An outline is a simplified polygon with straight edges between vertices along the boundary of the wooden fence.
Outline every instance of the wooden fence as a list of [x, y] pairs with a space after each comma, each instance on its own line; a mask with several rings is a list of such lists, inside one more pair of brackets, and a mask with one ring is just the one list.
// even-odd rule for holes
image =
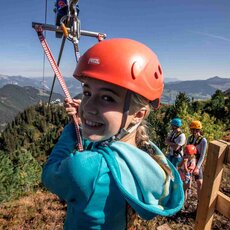
[[[227, 196], [219, 191], [219, 189], [222, 177], [223, 169], [223, 163], [230, 163], [230, 143], [220, 140], [218, 141], [213, 141], [209, 143], [206, 163], [204, 173], [204, 177], [202, 189], [198, 206], [197, 210], [197, 214], [195, 224], [195, 230], [211, 230], [214, 212], [216, 210], [225, 216], [230, 219], [230, 197]], [[226, 179], [230, 181], [230, 178]]]

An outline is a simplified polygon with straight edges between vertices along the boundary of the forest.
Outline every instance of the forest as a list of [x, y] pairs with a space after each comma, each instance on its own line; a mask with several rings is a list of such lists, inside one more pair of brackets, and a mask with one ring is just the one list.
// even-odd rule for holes
[[[7, 125], [3, 132], [0, 133], [0, 203], [4, 204], [8, 202], [16, 201], [20, 198], [41, 191], [45, 191], [41, 183], [40, 179], [42, 168], [53, 147], [57, 141], [61, 133], [63, 128], [69, 121], [69, 120], [62, 105], [52, 104], [54, 105], [48, 105], [44, 103], [40, 103], [25, 110], [17, 115], [13, 121]], [[160, 147], [165, 154], [167, 147], [164, 141], [170, 129], [170, 122], [173, 117], [180, 117], [184, 123], [182, 127], [187, 137], [189, 134], [189, 124], [192, 120], [196, 119], [201, 121], [203, 125], [203, 132], [208, 141], [224, 138], [229, 141], [230, 131], [230, 96], [225, 94], [218, 89], [213, 95], [210, 100], [198, 101], [191, 99], [184, 93], [179, 93], [173, 105], [162, 104], [160, 108], [155, 111], [151, 111], [148, 121], [149, 134], [153, 142]]]

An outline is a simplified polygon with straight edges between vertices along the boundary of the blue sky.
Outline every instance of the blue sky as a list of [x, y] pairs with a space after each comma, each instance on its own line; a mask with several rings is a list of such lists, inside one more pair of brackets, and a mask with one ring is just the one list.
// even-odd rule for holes
[[[138, 0], [118, 0], [114, 1], [108, 0], [79, 0], [81, 27], [84, 30], [103, 32], [107, 34], [108, 38], [121, 37], [125, 37], [140, 41], [148, 46], [156, 52], [163, 67], [165, 78], [176, 78], [180, 80], [206, 79], [215, 76], [230, 78], [230, 0], [224, 0]], [[44, 22], [45, 18], [45, 0], [23, 0], [19, 1], [9, 0], [3, 4], [0, 16], [1, 25], [0, 34], [0, 75], [19, 75], [27, 77], [38, 77], [43, 75], [43, 51], [36, 33], [31, 26], [32, 22]], [[64, 76], [71, 77], [75, 67], [75, 58], [72, 46], [69, 41], [65, 47], [60, 66], [61, 71]], [[62, 39], [56, 39], [54, 32], [46, 32], [47, 40], [54, 55], [57, 59]], [[98, 41], [94, 38], [91, 38], [82, 36], [79, 43], [81, 53]], [[55, 15], [53, 11], [55, 1], [48, 0], [48, 13], [47, 23], [54, 24], [55, 20]], [[53, 76], [53, 73], [47, 61], [45, 67], [45, 76]]]

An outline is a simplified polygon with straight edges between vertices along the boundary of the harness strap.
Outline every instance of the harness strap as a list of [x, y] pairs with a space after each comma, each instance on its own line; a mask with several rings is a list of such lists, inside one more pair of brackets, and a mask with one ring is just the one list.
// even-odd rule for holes
[[194, 135], [190, 135], [192, 136], [189, 136], [189, 144], [193, 144], [196, 145], [194, 146], [199, 145], [203, 138], [203, 136], [199, 136], [194, 143], [194, 139], [195, 139]]
[[170, 142], [171, 141], [175, 143], [175, 139], [181, 135], [183, 133], [180, 131], [175, 134], [177, 135], [172, 135], [174, 134], [173, 132], [170, 138]]
[[[173, 132], [170, 138], [170, 141], [174, 143], [175, 143], [175, 139], [181, 135], [183, 133], [181, 131], [177, 132], [174, 136], [174, 134]], [[173, 155], [176, 156], [180, 155], [182, 157], [181, 151], [183, 147], [182, 146], [177, 150], [173, 150]]]
[[[48, 60], [56, 76], [57, 77], [62, 88], [66, 97], [71, 100], [73, 100], [72, 99], [67, 87], [62, 75], [56, 62], [54, 58], [46, 40], [43, 34], [43, 30], [41, 26], [37, 25], [36, 24], [35, 29], [37, 33], [45, 54], [46, 54]], [[80, 131], [78, 123], [77, 116], [75, 115], [72, 116], [75, 126], [76, 133], [77, 139], [77, 147], [79, 151], [83, 151], [82, 140], [81, 141]]]
[[[199, 136], [194, 143], [195, 138], [194, 135], [190, 135], [188, 140], [189, 144], [192, 144], [196, 146], [200, 144], [203, 138], [203, 136]], [[196, 156], [197, 162], [199, 160], [201, 155], [200, 154], [197, 148], [197, 152]]]

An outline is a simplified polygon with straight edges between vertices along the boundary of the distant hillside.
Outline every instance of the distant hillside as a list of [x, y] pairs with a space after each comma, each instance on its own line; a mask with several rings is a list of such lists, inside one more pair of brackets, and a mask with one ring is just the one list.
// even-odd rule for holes
[[165, 83], [174, 82], [179, 82], [180, 80], [176, 78], [165, 78], [164, 81]]
[[[165, 86], [162, 99], [163, 102], [171, 104], [174, 103], [175, 99], [179, 92], [184, 92], [191, 98], [198, 100], [205, 100], [210, 98], [214, 94], [217, 89], [224, 91], [230, 89], [230, 78], [222, 78], [217, 76], [204, 80], [197, 80], [181, 81], [176, 78], [165, 78]], [[38, 89], [44, 89], [50, 91], [53, 81], [53, 77], [45, 77], [45, 81], [41, 78], [28, 78], [20, 76], [12, 76], [0, 75], [0, 85], [1, 87], [7, 84], [12, 84], [20, 86], [31, 86]], [[81, 83], [72, 77], [64, 77], [64, 79], [71, 95], [73, 97], [81, 92]], [[64, 95], [57, 78], [55, 82], [54, 92]]]
[[230, 78], [222, 78], [215, 76], [217, 77], [210, 78], [206, 80], [199, 80], [181, 81], [165, 83], [165, 87], [163, 95], [163, 101], [166, 102], [173, 103], [175, 99], [178, 92], [184, 92], [190, 97], [198, 100], [201, 99], [209, 99], [214, 94], [217, 89], [224, 91], [225, 91], [230, 88]]
[[[22, 87], [17, 85], [4, 85], [0, 90], [0, 130], [4, 127], [6, 123], [14, 119], [15, 116], [20, 112], [21, 112], [28, 107], [36, 104], [40, 102], [41, 101], [48, 102], [49, 96], [49, 92], [47, 91], [43, 92], [40, 90], [30, 86], [26, 86]], [[60, 94], [54, 93], [53, 96], [53, 100], [58, 99], [63, 100], [64, 97]]]
[[40, 81], [32, 78], [30, 78], [19, 76], [13, 76], [1, 75], [0, 73], [0, 88], [2, 88], [4, 86], [9, 84], [21, 86], [23, 87], [24, 86], [32, 86], [36, 88], [40, 88], [42, 86]]
[[[53, 77], [45, 77], [43, 82], [43, 77], [31, 78], [19, 76], [13, 76], [1, 75], [0, 73], [0, 87], [3, 87], [4, 85], [11, 84], [21, 86], [21, 87], [26, 86], [31, 86], [38, 89], [50, 91], [52, 87], [53, 81]], [[79, 81], [72, 77], [64, 77], [67, 86], [72, 97], [76, 96], [77, 94], [81, 92], [81, 85]], [[56, 78], [53, 91], [60, 94], [64, 95], [63, 91], [57, 79]]]
[[226, 96], [230, 96], [230, 88], [226, 90], [224, 92], [225, 97]]

